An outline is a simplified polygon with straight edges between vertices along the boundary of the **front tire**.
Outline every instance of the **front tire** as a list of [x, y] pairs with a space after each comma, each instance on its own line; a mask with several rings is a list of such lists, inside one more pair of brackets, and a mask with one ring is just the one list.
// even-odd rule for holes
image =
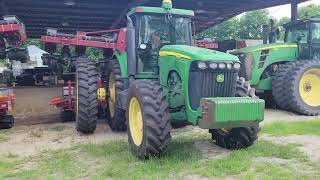
[[[256, 126], [246, 127], [240, 127], [228, 129], [212, 129], [208, 131], [212, 134], [212, 138], [215, 142], [215, 144], [221, 147], [232, 150], [246, 148], [254, 144], [258, 137], [258, 133], [260, 130], [260, 128], [258, 124]], [[255, 94], [255, 89], [251, 87], [249, 83], [245, 82], [245, 78], [240, 78], [237, 80], [236, 89], [236, 97], [245, 97], [258, 98]]]
[[98, 75], [97, 70], [93, 62], [89, 60], [84, 58], [80, 58], [77, 62], [76, 77], [76, 129], [81, 132], [85, 134], [90, 134], [94, 132], [96, 128], [98, 116], [98, 112], [97, 108], [98, 104], [97, 99], [97, 86], [96, 84], [98, 79]]
[[162, 154], [166, 149], [171, 140], [171, 136], [170, 132], [171, 128], [169, 111], [165, 96], [162, 89], [157, 82], [148, 80], [141, 80], [133, 82], [129, 89], [128, 98], [128, 102], [126, 115], [128, 122], [128, 140], [130, 144], [132, 150], [134, 154], [138, 157], [143, 159]]
[[258, 137], [257, 135], [260, 130], [259, 126], [257, 125], [258, 126], [248, 127], [244, 127], [228, 129], [218, 129], [210, 130], [212, 137], [217, 145], [224, 148], [233, 150], [235, 149], [239, 149], [246, 148], [254, 144]]

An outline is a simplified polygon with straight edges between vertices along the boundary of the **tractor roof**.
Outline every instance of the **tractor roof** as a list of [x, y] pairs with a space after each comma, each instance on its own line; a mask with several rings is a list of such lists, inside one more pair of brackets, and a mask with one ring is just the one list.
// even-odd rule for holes
[[169, 12], [172, 14], [176, 15], [187, 16], [194, 16], [194, 11], [190, 10], [181, 9], [177, 9], [173, 8], [169, 10], [165, 9], [161, 7], [148, 7], [140, 6], [135, 8], [134, 8], [130, 11], [129, 11], [127, 15], [130, 16], [135, 13], [150, 13], [165, 14]]
[[282, 25], [285, 27], [290, 27], [300, 24], [314, 22], [319, 22], [320, 24], [320, 18], [309, 18], [305, 19], [301, 19], [289, 22], [289, 23]]

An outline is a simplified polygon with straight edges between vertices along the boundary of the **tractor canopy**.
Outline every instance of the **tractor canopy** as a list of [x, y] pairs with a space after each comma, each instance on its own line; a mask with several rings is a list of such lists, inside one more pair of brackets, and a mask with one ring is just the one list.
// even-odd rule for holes
[[[132, 10], [128, 12], [127, 15], [130, 16], [136, 13], [149, 13], [164, 14], [168, 14], [168, 13], [173, 15], [186, 16], [194, 16], [194, 11], [190, 10], [180, 9], [171, 8], [167, 6], [163, 5], [162, 7], [150, 7], [140, 6], [130, 9]], [[172, 8], [172, 5], [171, 6]]]
[[320, 18], [308, 18], [310, 19], [305, 19], [292, 21], [283, 25], [284, 28], [288, 28], [298, 25], [309, 23], [320, 23]]
[[150, 13], [165, 14], [169, 13], [173, 15], [188, 16], [194, 16], [194, 12], [191, 10], [177, 9], [173, 8], [168, 10], [161, 7], [149, 7], [139, 6], [134, 8], [130, 11], [129, 11], [127, 15], [130, 16], [136, 13]]

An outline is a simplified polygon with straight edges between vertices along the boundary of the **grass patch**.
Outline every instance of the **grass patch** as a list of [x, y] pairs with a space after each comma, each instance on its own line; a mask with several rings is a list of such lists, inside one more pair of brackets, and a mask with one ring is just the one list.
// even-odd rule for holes
[[42, 129], [37, 129], [35, 130], [31, 130], [29, 134], [30, 136], [31, 137], [38, 138], [42, 137], [44, 133]]
[[15, 158], [20, 157], [16, 154], [12, 154], [14, 153], [10, 152], [8, 153], [7, 153], [6, 157], [9, 158]]
[[4, 134], [0, 134], [0, 143], [2, 142], [6, 142], [10, 139], [9, 138], [8, 136]]
[[[297, 145], [275, 145], [270, 142], [262, 141], [258, 142], [253, 146], [244, 150], [234, 151], [230, 152], [230, 155], [223, 159], [212, 159], [208, 158], [208, 154], [202, 154], [200, 150], [195, 146], [195, 142], [208, 142], [209, 136], [207, 135], [192, 133], [184, 133], [185, 135], [174, 137], [172, 142], [169, 147], [167, 152], [163, 157], [146, 160], [139, 160], [131, 153], [127, 142], [123, 140], [113, 141], [100, 144], [92, 144], [78, 145], [72, 148], [66, 150], [52, 151], [45, 152], [38, 156], [23, 160], [17, 163], [7, 162], [0, 162], [0, 179], [6, 178], [31, 179], [185, 179], [186, 176], [196, 175], [200, 177], [210, 177], [208, 178], [233, 176], [237, 177], [250, 178], [269, 177], [269, 173], [279, 175], [285, 179], [296, 175], [293, 169], [284, 165], [269, 166], [269, 164], [263, 162], [255, 165], [254, 157], [271, 157], [292, 160], [299, 163], [303, 163], [308, 162], [305, 155], [296, 149]], [[35, 165], [26, 169], [22, 167], [31, 162]]]
[[312, 121], [292, 122], [277, 122], [269, 124], [264, 125], [262, 128], [262, 132], [265, 133], [275, 135], [282, 135], [282, 136], [295, 134], [300, 135], [320, 135], [319, 126], [320, 128], [320, 120], [312, 120]]
[[56, 126], [55, 126], [49, 129], [49, 130], [53, 131], [60, 132], [64, 131], [66, 127], [63, 125], [58, 125]]
[[307, 161], [306, 156], [301, 152], [296, 149], [297, 145], [275, 145], [270, 142], [264, 141], [259, 141], [255, 146], [245, 149], [231, 152], [229, 156], [225, 159], [221, 159], [212, 161], [205, 161], [200, 164], [201, 168], [195, 168], [200, 165], [196, 165], [194, 168], [194, 172], [197, 174], [208, 177], [217, 176], [221, 176], [238, 175], [244, 172], [249, 171], [252, 163], [252, 159], [256, 157], [269, 157], [285, 159], [298, 159], [301, 161]]

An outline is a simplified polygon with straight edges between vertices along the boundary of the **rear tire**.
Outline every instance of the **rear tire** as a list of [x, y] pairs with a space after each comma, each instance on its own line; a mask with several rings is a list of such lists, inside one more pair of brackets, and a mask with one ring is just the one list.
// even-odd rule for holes
[[289, 101], [287, 94], [287, 90], [286, 83], [288, 81], [289, 77], [289, 72], [296, 66], [296, 62], [288, 62], [280, 66], [282, 67], [278, 69], [280, 70], [274, 74], [272, 78], [272, 92], [273, 98], [276, 104], [281, 109], [286, 110], [290, 110]]
[[[246, 148], [254, 144], [258, 137], [258, 133], [260, 130], [260, 128], [258, 124], [256, 126], [246, 127], [240, 127], [228, 129], [212, 129], [208, 131], [212, 134], [212, 138], [215, 142], [215, 144], [221, 147], [232, 150]], [[255, 94], [255, 89], [251, 87], [249, 83], [245, 82], [245, 78], [240, 78], [237, 80], [236, 89], [236, 97], [245, 97], [258, 98]]]
[[108, 123], [110, 127], [113, 131], [125, 131], [127, 127], [126, 123], [125, 112], [125, 111], [118, 106], [120, 104], [116, 101], [119, 99], [117, 99], [119, 92], [123, 91], [124, 89], [124, 83], [122, 78], [120, 66], [117, 60], [113, 60], [109, 62], [108, 66], [107, 79], [108, 88], [107, 106], [107, 110], [106, 115]]
[[98, 79], [98, 75], [97, 70], [93, 62], [87, 59], [83, 58], [79, 58], [77, 62], [76, 79], [76, 129], [81, 132], [85, 134], [90, 134], [94, 132], [96, 128], [98, 116], [98, 112], [97, 105], [98, 107], [97, 94], [97, 86], [96, 84]]
[[74, 111], [64, 110], [62, 110], [60, 114], [60, 118], [62, 123], [73, 121], [75, 121], [75, 115]]
[[11, 115], [5, 115], [5, 116], [4, 118], [0, 120], [0, 129], [9, 129], [13, 127], [14, 125], [14, 117]]
[[311, 116], [315, 116], [320, 114], [320, 61], [316, 60], [305, 60], [299, 62], [299, 66], [295, 66], [289, 74], [286, 86], [288, 89], [287, 97], [290, 108], [294, 111], [301, 114]]
[[171, 136], [170, 132], [171, 130], [170, 117], [168, 105], [164, 94], [162, 89], [158, 83], [154, 81], [146, 80], [140, 80], [132, 83], [129, 89], [127, 110], [126, 112], [126, 116], [128, 120], [128, 139], [132, 150], [134, 154], [138, 157], [143, 159], [162, 154], [166, 149], [171, 140]]

